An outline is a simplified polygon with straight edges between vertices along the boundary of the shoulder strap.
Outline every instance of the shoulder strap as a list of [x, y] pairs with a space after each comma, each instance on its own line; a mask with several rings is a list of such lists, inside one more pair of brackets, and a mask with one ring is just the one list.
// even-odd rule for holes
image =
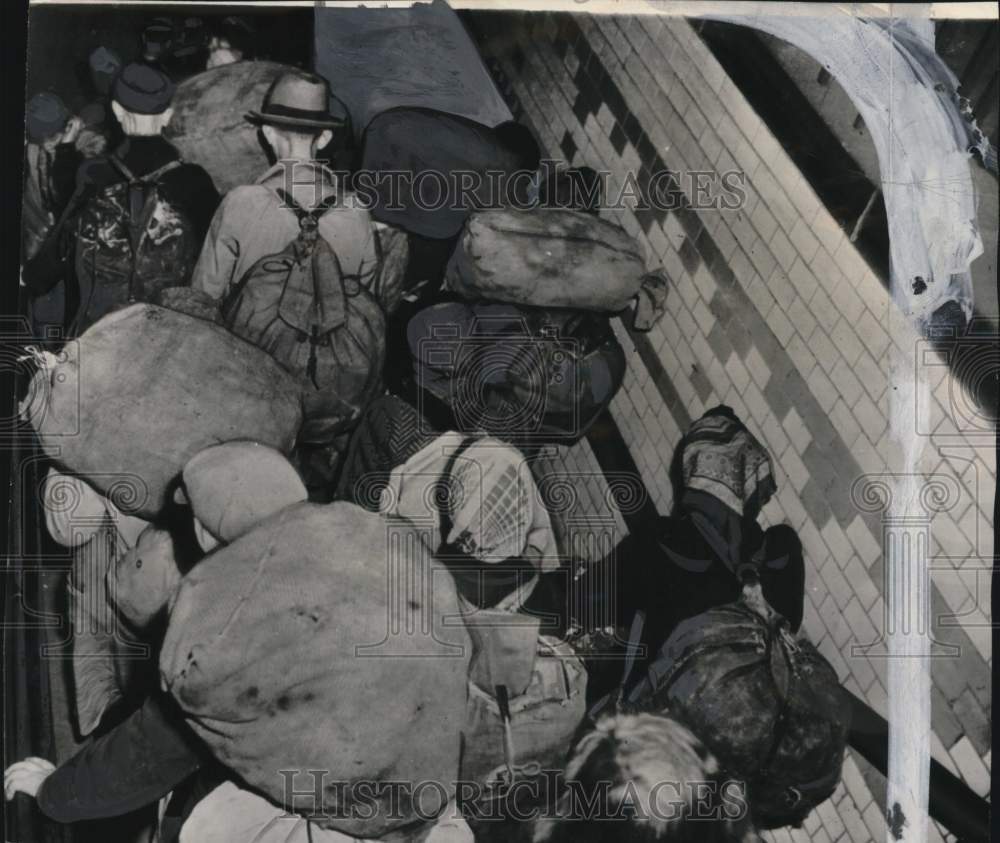
[[132, 172], [117, 155], [112, 154], [108, 159], [109, 163], [124, 176], [127, 181], [132, 182], [136, 180], [135, 176]]
[[307, 220], [317, 221], [336, 205], [339, 201], [339, 195], [335, 194], [324, 200], [313, 209], [307, 209], [298, 203], [290, 193], [282, 188], [275, 188], [275, 191], [285, 204], [298, 218], [300, 225]]
[[147, 184], [156, 182], [165, 174], [182, 166], [184, 162], [180, 159], [175, 159], [155, 170], [138, 178], [136, 180]]
[[440, 482], [445, 486], [445, 496], [443, 504], [440, 509], [439, 520], [442, 547], [447, 545], [447, 537], [452, 531], [454, 524], [450, 504], [450, 496], [447, 485], [451, 479], [457, 459], [476, 441], [476, 436], [467, 436], [462, 441], [459, 446], [449, 457], [443, 470]]

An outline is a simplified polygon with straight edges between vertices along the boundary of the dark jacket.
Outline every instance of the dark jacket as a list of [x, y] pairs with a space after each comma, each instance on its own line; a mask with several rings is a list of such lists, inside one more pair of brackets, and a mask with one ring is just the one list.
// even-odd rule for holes
[[224, 779], [224, 775], [208, 753], [207, 749], [186, 725], [175, 703], [165, 694], [158, 693], [147, 699], [143, 706], [104, 735], [92, 741], [72, 758], [60, 766], [44, 781], [37, 795], [38, 805], [45, 815], [60, 823], [73, 823], [121, 816], [153, 804], [174, 790], [164, 829], [171, 832], [160, 839], [171, 840], [198, 798]]
[[[39, 252], [24, 268], [23, 280], [31, 296], [44, 295], [61, 281], [66, 282], [66, 301], [78, 301], [78, 282], [73, 273], [73, 261], [75, 249], [75, 221], [90, 199], [110, 185], [123, 181], [123, 175], [111, 162], [109, 156], [102, 156], [83, 163], [77, 172], [75, 187], [62, 220], [46, 241]], [[189, 218], [199, 243], [203, 240], [220, 199], [211, 177], [199, 166], [186, 163], [164, 174], [160, 184], [164, 198]], [[114, 153], [136, 177], [148, 174], [179, 158], [178, 150], [161, 137], [133, 137], [125, 140]], [[75, 309], [67, 308], [67, 324], [73, 320]]]
[[144, 705], [118, 725], [86, 746], [72, 758], [57, 768], [44, 782], [37, 795], [39, 807], [48, 817], [59, 822], [68, 823], [122, 815], [155, 802], [198, 770], [206, 756], [206, 750], [183, 722], [180, 715], [168, 697], [158, 694], [147, 699]]

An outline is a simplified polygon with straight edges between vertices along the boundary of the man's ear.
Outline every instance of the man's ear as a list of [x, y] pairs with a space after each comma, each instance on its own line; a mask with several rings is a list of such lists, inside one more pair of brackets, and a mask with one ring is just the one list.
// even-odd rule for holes
[[276, 143], [276, 132], [272, 126], [264, 124], [260, 127], [263, 135], [266, 141], [273, 151], [277, 154]]
[[316, 137], [315, 148], [317, 151], [325, 148], [331, 141], [333, 137], [333, 131], [328, 129], [323, 131]]

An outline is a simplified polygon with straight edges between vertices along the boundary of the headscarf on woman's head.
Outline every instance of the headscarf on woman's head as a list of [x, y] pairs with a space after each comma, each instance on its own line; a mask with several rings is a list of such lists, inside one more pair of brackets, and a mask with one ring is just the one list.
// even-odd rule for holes
[[772, 460], [767, 450], [749, 431], [728, 406], [721, 405], [708, 411], [692, 425], [680, 444], [682, 491], [681, 508], [691, 515], [696, 526], [724, 563], [736, 573], [759, 542], [753, 542], [754, 547], [747, 547], [750, 532], [760, 534], [754, 519], [776, 490]]
[[721, 405], [706, 412], [701, 418], [694, 422], [682, 441], [682, 473], [684, 490], [700, 491], [713, 496], [739, 516], [755, 518], [776, 490], [772, 461], [767, 449], [752, 435], [729, 407]]

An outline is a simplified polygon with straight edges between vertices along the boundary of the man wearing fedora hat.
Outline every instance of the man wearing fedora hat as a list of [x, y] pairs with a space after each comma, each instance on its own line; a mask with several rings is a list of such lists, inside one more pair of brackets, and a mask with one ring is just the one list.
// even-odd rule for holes
[[258, 127], [277, 162], [252, 185], [237, 187], [228, 193], [214, 216], [192, 279], [193, 287], [219, 299], [261, 258], [279, 252], [298, 236], [299, 224], [296, 215], [290, 211], [277, 191], [287, 192], [299, 206], [310, 211], [337, 198], [330, 211], [319, 218], [318, 231], [336, 253], [343, 275], [356, 278], [362, 286], [369, 287], [378, 269], [376, 236], [373, 222], [366, 210], [354, 206], [333, 172], [316, 160], [318, 153], [330, 143], [335, 133], [349, 130], [347, 108], [330, 94], [328, 84], [322, 77], [294, 71], [278, 78], [269, 90], [259, 111], [251, 111], [246, 119]]

